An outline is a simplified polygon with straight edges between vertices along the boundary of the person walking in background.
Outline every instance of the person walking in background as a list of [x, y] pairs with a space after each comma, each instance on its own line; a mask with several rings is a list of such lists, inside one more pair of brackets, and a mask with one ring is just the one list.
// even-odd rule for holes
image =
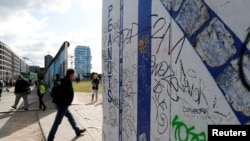
[[60, 77], [58, 73], [56, 75], [56, 79], [54, 81], [54, 85], [61, 83], [60, 82]]
[[12, 77], [9, 81], [9, 87], [12, 87], [13, 86], [13, 82]]
[[98, 74], [94, 74], [92, 81], [92, 100], [93, 102], [95, 96], [95, 101], [99, 100], [98, 99], [98, 91], [99, 79], [97, 75]]
[[29, 82], [29, 86], [32, 86], [32, 80], [30, 79], [27, 81]]
[[16, 98], [15, 96], [15, 101], [13, 106], [10, 106], [15, 109], [16, 109], [20, 99], [22, 97], [24, 101], [24, 110], [28, 110], [28, 102], [27, 93], [27, 89], [29, 86], [29, 82], [26, 80], [20, 75], [19, 75], [17, 80], [16, 81], [14, 91]]
[[8, 80], [5, 80], [4, 83], [5, 88], [6, 86], [6, 91], [9, 92], [8, 86], [9, 88], [9, 84]]
[[4, 87], [4, 83], [1, 77], [0, 80], [0, 99], [1, 101], [2, 91]]
[[46, 93], [46, 89], [47, 89], [45, 85], [42, 80], [38, 80], [37, 83], [37, 93], [39, 100], [39, 109], [43, 109], [41, 110], [45, 111], [47, 107], [46, 106], [43, 101], [43, 98]]
[[38, 81], [40, 80], [35, 80], [34, 84], [36, 85], [34, 86], [38, 88]]
[[72, 81], [73, 80], [75, 75], [75, 71], [72, 69], [68, 69], [66, 73], [66, 75], [62, 80], [61, 78], [59, 93], [53, 98], [55, 99], [54, 102], [57, 106], [57, 113], [53, 124], [48, 136], [48, 141], [53, 141], [56, 133], [59, 126], [62, 121], [63, 117], [66, 116], [71, 125], [75, 132], [76, 136], [80, 136], [81, 134], [82, 133], [86, 131], [86, 129], [81, 129], [78, 127], [74, 118], [70, 111], [68, 109], [72, 102], [74, 97], [74, 92], [73, 88]]

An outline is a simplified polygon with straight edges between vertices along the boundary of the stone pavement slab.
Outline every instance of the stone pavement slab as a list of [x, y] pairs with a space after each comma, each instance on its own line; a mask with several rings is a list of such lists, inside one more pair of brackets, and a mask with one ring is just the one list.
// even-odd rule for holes
[[70, 106], [70, 110], [71, 110], [73, 115], [75, 115], [76, 119], [85, 127], [86, 127], [89, 132], [93, 138], [97, 141], [102, 141], [102, 107], [101, 103], [89, 103], [91, 104], [81, 105], [74, 105]]
[[[43, 136], [38, 123], [37, 110], [38, 112], [38, 105], [37, 100], [38, 100], [34, 87], [32, 87], [32, 93], [28, 95], [29, 111], [24, 111], [23, 108], [24, 104], [23, 103], [23, 99], [20, 99], [18, 106], [17, 105], [18, 109], [13, 109], [10, 107], [14, 104], [15, 96], [13, 92], [15, 87], [11, 87], [13, 88], [10, 88], [10, 92], [3, 91], [0, 103], [0, 140], [3, 141], [7, 141], [7, 140], [11, 141], [20, 140], [28, 140], [32, 141], [33, 140], [38, 139], [41, 141], [43, 141]], [[32, 132], [33, 133], [28, 136], [26, 136], [27, 133], [31, 133]]]
[[[14, 87], [10, 88], [9, 87], [9, 92], [5, 91], [2, 92], [2, 95], [0, 103], [0, 113], [4, 113], [16, 111], [17, 110], [12, 109], [11, 107], [14, 103], [15, 100]], [[33, 102], [34, 103], [38, 101], [38, 99], [35, 88], [33, 87], [31, 87], [32, 92], [28, 96], [28, 103], [30, 106]], [[22, 110], [24, 106], [23, 99], [21, 98], [18, 104], [17, 109], [18, 110]]]
[[[80, 114], [74, 111], [79, 107], [74, 107], [77, 105], [71, 105], [69, 109], [72, 113], [77, 123], [80, 128], [86, 128], [87, 130], [86, 132], [81, 135], [83, 136], [76, 137], [75, 133], [68, 121], [68, 120], [65, 116], [63, 119], [62, 123], [60, 124], [55, 137], [55, 141], [102, 141], [100, 140], [102, 139], [98, 140], [94, 137], [92, 132], [88, 127], [88, 126], [83, 123], [82, 122], [78, 117], [82, 117], [81, 116]], [[51, 101], [50, 97], [47, 97], [45, 103], [47, 105], [48, 109], [44, 111], [39, 111], [38, 115], [41, 128], [45, 137], [46, 138], [47, 138], [50, 130], [54, 121], [56, 114], [56, 110], [55, 106]]]
[[[55, 141], [102, 141], [102, 105], [101, 101], [93, 103], [89, 103], [83, 102], [83, 99], [86, 99], [86, 97], [82, 97], [81, 93], [76, 93], [77, 96], [75, 98], [72, 105], [69, 108], [75, 118], [77, 123], [80, 128], [85, 128], [88, 130], [81, 136], [76, 138], [75, 132], [71, 127], [66, 117], [65, 117], [60, 125], [56, 135]], [[13, 125], [12, 121], [13, 117], [12, 115], [16, 112], [23, 112], [25, 115], [25, 111], [23, 109], [24, 104], [22, 99], [20, 99], [19, 103], [16, 110], [11, 108], [15, 100], [15, 96], [13, 92], [15, 88], [11, 88], [9, 92], [4, 91], [1, 98], [0, 105], [0, 125], [1, 129], [0, 136], [0, 140], [8, 140], [8, 136], [11, 134], [9, 128]], [[39, 123], [45, 139], [45, 141], [47, 137], [51, 128], [56, 115], [56, 109], [54, 104], [53, 104], [49, 94], [47, 93], [44, 98], [45, 103], [47, 106], [47, 110], [43, 111], [38, 109], [38, 98], [36, 94], [36, 88], [32, 87], [33, 91], [28, 97], [29, 105], [29, 111], [37, 112], [37, 116], [39, 117]], [[24, 138], [28, 136], [23, 135]]]
[[[92, 137], [88, 132], [86, 132], [80, 136], [78, 137], [77, 138], [74, 131], [71, 127], [66, 117], [65, 117], [59, 127], [56, 134], [54, 141], [95, 141]], [[44, 135], [47, 140], [48, 135], [54, 121], [56, 114], [56, 110], [54, 109], [49, 109], [44, 112], [39, 112], [40, 125], [42, 129]], [[78, 124], [79, 126], [79, 123]]]

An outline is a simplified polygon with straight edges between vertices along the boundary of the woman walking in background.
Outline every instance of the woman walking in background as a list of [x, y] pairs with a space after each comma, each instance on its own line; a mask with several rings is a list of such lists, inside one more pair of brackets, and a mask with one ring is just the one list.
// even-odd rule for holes
[[97, 75], [98, 74], [94, 74], [92, 81], [92, 92], [93, 90], [92, 95], [92, 102], [94, 99], [95, 96], [95, 101], [99, 100], [98, 99], [98, 91], [99, 79]]

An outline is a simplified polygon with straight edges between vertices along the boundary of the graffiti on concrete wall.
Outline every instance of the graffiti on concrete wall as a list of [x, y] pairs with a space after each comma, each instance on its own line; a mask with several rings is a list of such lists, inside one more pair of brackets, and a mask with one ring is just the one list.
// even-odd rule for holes
[[236, 54], [236, 49], [234, 45], [234, 41], [231, 34], [227, 31], [222, 23], [216, 18], [214, 18], [210, 23], [210, 25], [201, 32], [198, 36], [195, 42], [194, 46], [201, 57], [210, 67], [218, 67], [226, 63], [230, 58]]
[[[249, 104], [250, 95], [248, 90], [242, 83], [241, 79], [239, 75], [239, 71], [238, 60], [232, 60], [230, 65], [226, 68], [224, 70], [217, 78], [216, 80], [218, 84], [223, 90], [225, 93], [225, 97], [235, 110], [240, 112], [244, 115], [248, 117], [250, 117], [250, 102]], [[244, 59], [248, 61], [248, 62], [245, 62], [246, 66], [243, 67], [246, 69], [246, 72], [249, 71], [249, 66], [250, 66], [248, 59]], [[243, 58], [247, 58], [250, 56], [243, 55]]]
[[173, 133], [174, 133], [175, 140], [180, 141], [205, 141], [207, 140], [206, 135], [207, 134], [203, 131], [198, 133], [195, 131], [195, 126], [193, 126], [189, 127], [187, 124], [182, 121], [181, 122], [178, 115], [175, 115], [175, 116], [172, 121], [172, 126], [174, 129]]
[[[250, 102], [249, 98], [249, 92], [246, 88], [241, 82], [239, 75], [239, 70], [237, 64], [241, 57], [239, 53], [243, 43], [239, 40], [235, 34], [206, 4], [201, 0], [197, 1], [191, 0], [187, 0], [182, 3], [179, 11], [173, 11], [171, 7], [165, 7], [171, 16], [178, 24], [180, 28], [186, 36], [186, 37], [195, 49], [197, 53], [206, 65], [208, 70], [213, 77], [217, 83], [229, 104], [232, 105], [233, 109], [236, 113], [234, 114], [237, 116], [241, 123], [245, 123], [249, 121], [249, 117], [248, 103]], [[241, 92], [237, 91], [241, 88]], [[231, 79], [232, 84], [229, 83]], [[163, 2], [163, 6], [166, 6]], [[245, 118], [246, 115], [248, 118]], [[244, 116], [240, 116], [243, 114]]]
[[120, 4], [115, 2], [104, 4], [103, 7], [103, 12], [107, 14], [103, 15], [107, 19], [103, 24], [102, 52], [103, 65], [102, 63], [103, 71], [103, 75], [102, 79], [103, 83], [103, 100], [108, 102], [103, 102], [103, 113], [105, 113], [103, 119], [103, 124], [106, 130], [103, 131], [103, 140], [109, 141], [113, 141], [117, 140], [119, 131], [119, 87], [118, 83], [119, 79], [118, 73], [119, 69], [118, 67], [119, 65], [118, 61], [119, 55], [116, 54], [120, 51], [116, 47], [120, 45], [116, 42], [117, 35], [118, 37], [120, 36], [115, 34], [119, 31], [119, 25], [117, 25], [117, 22], [119, 18], [119, 15], [116, 15], [115, 12], [118, 7], [116, 5]]
[[65, 41], [61, 46], [51, 63], [50, 63], [48, 67], [45, 71], [44, 78], [46, 80], [44, 80], [48, 87], [51, 88], [52, 88], [54, 83], [53, 83], [56, 78], [56, 74], [59, 74], [60, 78], [63, 78], [65, 76], [67, 68], [68, 68], [67, 61], [68, 63], [68, 48], [70, 45], [71, 44], [67, 41]]
[[207, 141], [206, 131], [209, 124], [247, 124], [250, 120], [250, 94], [249, 90], [250, 82], [250, 52], [247, 47], [250, 35], [246, 37], [245, 42], [240, 40], [235, 32], [228, 23], [233, 21], [224, 21], [220, 13], [214, 12], [213, 5], [208, 5], [206, 0], [164, 0], [154, 1], [150, 0], [126, 1], [122, 0], [118, 1], [113, 0], [111, 1], [103, 1], [104, 16], [103, 21], [103, 39], [102, 43], [103, 57], [103, 109], [104, 107], [103, 127], [108, 130], [103, 132], [104, 140], [115, 141], [131, 140], [148, 141], [153, 140], [157, 141], [174, 140], [181, 140], [185, 141], [194, 140]]
[[[209, 14], [207, 8], [202, 1], [203, 0], [186, 0], [182, 6], [176, 18], [176, 20], [180, 26], [181, 26], [184, 31], [189, 37], [191, 36], [198, 31], [201, 27], [201, 26], [205, 24], [209, 18]], [[170, 6], [170, 10], [172, 9]]]
[[244, 86], [244, 87], [248, 89], [248, 91], [250, 91], [250, 87], [249, 68], [250, 70], [249, 65], [249, 52], [248, 55], [244, 53], [247, 51], [247, 45], [249, 44], [250, 38], [250, 28], [247, 29], [248, 33], [246, 37], [244, 43], [243, 41], [242, 47], [240, 52], [239, 67], [239, 76], [241, 79], [241, 81]]
[[183, 0], [161, 0], [162, 3], [166, 8], [170, 10], [170, 9], [174, 11], [177, 11], [180, 7], [182, 3]]

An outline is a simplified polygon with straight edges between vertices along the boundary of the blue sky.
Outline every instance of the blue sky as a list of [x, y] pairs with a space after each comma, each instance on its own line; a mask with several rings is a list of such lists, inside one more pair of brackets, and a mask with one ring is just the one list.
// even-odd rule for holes
[[[69, 56], [74, 56], [74, 50], [77, 45], [83, 45], [90, 46], [92, 55], [92, 71], [101, 73], [101, 35], [102, 5], [102, 0], [26, 0], [13, 0], [9, 1], [5, 0], [0, 0], [0, 22], [0, 40], [9, 46], [18, 56], [23, 57], [21, 56], [29, 57], [34, 63], [43, 67], [44, 65], [44, 56], [48, 54], [55, 55], [64, 41], [70, 41]], [[27, 61], [28, 65], [32, 62]], [[71, 67], [70, 62], [69, 65]]]

